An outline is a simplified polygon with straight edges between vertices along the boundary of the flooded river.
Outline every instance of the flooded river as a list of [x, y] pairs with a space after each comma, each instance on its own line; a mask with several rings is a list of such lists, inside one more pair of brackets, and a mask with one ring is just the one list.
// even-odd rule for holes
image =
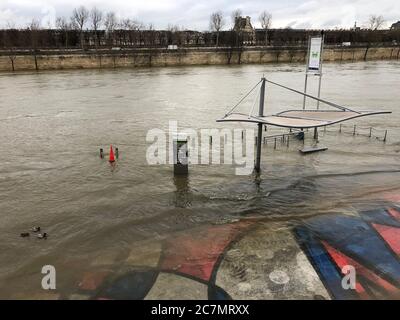
[[[187, 239], [203, 228], [219, 228], [227, 224], [258, 220], [257, 237], [270, 239], [258, 254], [262, 260], [271, 252], [269, 246], [282, 246], [282, 235], [292, 236], [291, 229], [310, 218], [333, 213], [350, 213], [382, 207], [383, 194], [400, 194], [400, 63], [396, 61], [325, 64], [321, 97], [358, 110], [392, 110], [392, 114], [362, 118], [345, 124], [340, 134], [338, 126], [320, 130], [319, 144], [328, 147], [329, 151], [303, 156], [297, 151], [304, 143], [292, 139], [288, 148], [278, 141], [276, 151], [271, 143], [262, 146], [262, 176], [237, 176], [231, 165], [191, 165], [188, 179], [174, 179], [172, 165], [149, 166], [146, 161], [146, 133], [153, 128], [168, 129], [168, 120], [177, 120], [179, 128], [254, 128], [247, 124], [216, 123], [264, 74], [267, 78], [301, 90], [304, 82], [304, 66], [296, 64], [192, 67], [0, 74], [0, 298], [67, 298], [79, 291], [88, 292], [84, 278], [96, 271], [117, 273], [121, 270], [155, 270], [159, 267], [183, 273], [182, 263], [172, 266], [160, 265], [159, 255], [176, 254], [177, 244], [171, 245], [172, 239]], [[250, 291], [263, 281], [264, 264], [254, 262], [253, 268], [245, 268], [243, 277], [217, 275], [217, 285], [224, 288], [233, 298], [268, 298], [260, 288]], [[302, 97], [266, 84], [266, 114], [302, 107]], [[40, 284], [43, 276], [40, 272], [43, 265], [54, 265], [57, 271], [57, 291], [49, 293], [43, 291]], [[99, 147], [108, 152], [111, 143], [119, 149], [119, 158], [114, 167], [99, 157]], [[226, 255], [228, 262], [242, 259], [255, 244], [249, 240], [236, 250]], [[50, 236], [45, 240], [39, 240], [32, 234], [27, 238], [20, 237], [20, 232], [26, 232], [37, 224]], [[168, 290], [190, 290], [183, 283], [164, 280], [171, 285]], [[310, 92], [315, 93], [318, 80], [310, 79]], [[269, 269], [267, 277], [277, 283], [274, 271]], [[308, 132], [304, 144], [312, 144], [312, 133]], [[278, 129], [268, 128], [267, 134], [277, 133]], [[382, 140], [386, 129], [388, 133], [386, 144]], [[149, 292], [145, 292], [132, 297], [142, 298]], [[357, 134], [353, 135], [353, 124], [357, 124]], [[373, 137], [367, 136], [372, 125]], [[159, 276], [159, 292], [163, 291]], [[279, 298], [291, 297], [288, 292]], [[210, 231], [214, 235], [222, 230]]]

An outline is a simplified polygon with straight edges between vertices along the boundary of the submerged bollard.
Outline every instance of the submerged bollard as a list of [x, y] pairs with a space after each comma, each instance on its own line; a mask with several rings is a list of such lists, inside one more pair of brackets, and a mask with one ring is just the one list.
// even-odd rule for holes
[[354, 125], [353, 132], [353, 137], [356, 133], [356, 125]]
[[342, 124], [340, 124], [339, 131], [341, 134], [342, 130]]
[[277, 143], [275, 142], [277, 142], [275, 137], [274, 142], [274, 149], [276, 149], [277, 145]]
[[104, 153], [102, 148], [100, 148], [100, 158], [103, 159], [104, 157]]
[[385, 130], [385, 133], [383, 141], [386, 142], [387, 136], [387, 130]]
[[115, 149], [115, 156], [118, 161], [119, 155], [119, 150], [117, 146]]
[[287, 149], [289, 146], [289, 140], [290, 136], [288, 134], [287, 139]]
[[372, 127], [370, 127], [369, 137], [372, 137]]
[[183, 134], [179, 134], [173, 139], [173, 143], [174, 165], [174, 174], [177, 175], [187, 175], [188, 173], [188, 139], [186, 134], [182, 133]]

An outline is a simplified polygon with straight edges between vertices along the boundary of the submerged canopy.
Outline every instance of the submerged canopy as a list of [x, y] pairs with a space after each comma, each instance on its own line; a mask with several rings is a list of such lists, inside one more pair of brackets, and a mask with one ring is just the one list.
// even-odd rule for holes
[[[313, 128], [330, 125], [356, 118], [366, 116], [379, 114], [392, 113], [389, 111], [357, 111], [320, 98], [316, 97], [310, 95], [264, 78], [263, 78], [222, 118], [217, 120], [217, 122], [244, 122], [259, 123], [281, 127], [294, 128]], [[336, 109], [334, 110], [288, 110], [276, 114], [264, 116], [253, 115], [254, 104], [252, 110], [247, 114], [237, 112], [233, 112], [236, 108], [244, 99], [248, 97], [250, 93], [256, 89], [262, 81], [275, 85], [325, 104]]]
[[217, 120], [217, 122], [244, 122], [261, 123], [280, 127], [295, 128], [311, 128], [325, 126], [360, 117], [378, 114], [391, 113], [387, 111], [343, 111], [339, 110], [335, 111], [309, 110], [289, 110], [273, 115], [260, 117], [241, 113], [231, 113], [222, 118]]

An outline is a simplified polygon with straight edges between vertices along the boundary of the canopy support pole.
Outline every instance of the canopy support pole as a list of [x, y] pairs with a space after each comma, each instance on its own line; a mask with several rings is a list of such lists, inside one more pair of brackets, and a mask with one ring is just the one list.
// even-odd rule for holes
[[[261, 153], [262, 139], [263, 125], [262, 123], [258, 123], [258, 127], [257, 146], [257, 150], [255, 167], [255, 171], [258, 173], [260, 172], [261, 162]], [[259, 113], [259, 117], [263, 117], [264, 115], [264, 107], [265, 87], [266, 79], [263, 77], [261, 80], [262, 82], [260, 90]]]
[[316, 126], [314, 129], [314, 138], [313, 136], [314, 140], [318, 140], [318, 131]]
[[[308, 76], [307, 71], [305, 77], [304, 93], [306, 94], [307, 92], [307, 88]], [[304, 95], [303, 100], [303, 110], [305, 110], [306, 104], [306, 95]]]

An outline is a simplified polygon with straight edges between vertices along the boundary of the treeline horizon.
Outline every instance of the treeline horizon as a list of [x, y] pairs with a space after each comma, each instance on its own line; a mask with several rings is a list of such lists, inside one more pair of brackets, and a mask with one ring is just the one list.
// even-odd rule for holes
[[[180, 47], [233, 47], [256, 46], [305, 46], [310, 35], [321, 34], [322, 30], [314, 29], [271, 28], [272, 22], [272, 15], [266, 11], [262, 11], [258, 19], [263, 28], [250, 30], [243, 24], [242, 11], [238, 9], [233, 11], [231, 17], [231, 26], [229, 30], [222, 30], [226, 24], [225, 17], [220, 10], [210, 15], [210, 31], [202, 31], [182, 30], [178, 26], [170, 24], [166, 30], [156, 30], [152, 24], [146, 26], [142, 23], [130, 18], [119, 19], [114, 12], [103, 13], [95, 7], [89, 10], [83, 6], [74, 9], [69, 19], [65, 17], [57, 17], [56, 22], [56, 28], [42, 28], [38, 20], [34, 19], [26, 28], [18, 29], [9, 24], [8, 29], [0, 29], [0, 49], [12, 50], [21, 49], [31, 50], [46, 49], [109, 49], [117, 47], [122, 48], [158, 48], [173, 45]], [[325, 44], [342, 44], [346, 42], [361, 44], [388, 43], [395, 44], [400, 41], [400, 30], [380, 30], [384, 24], [384, 17], [371, 15], [367, 29], [354, 28], [350, 29], [334, 29], [324, 30]]]
[[26, 30], [9, 29], [0, 31], [0, 48], [4, 50], [11, 49], [35, 49], [96, 49], [129, 48], [158, 48], [173, 45], [180, 47], [240, 47], [263, 46], [307, 46], [309, 36], [319, 35], [323, 31], [326, 45], [340, 45], [344, 43], [372, 45], [377, 44], [387, 44], [396, 45], [400, 44], [400, 30], [328, 30], [284, 29], [255, 30], [254, 32], [243, 32], [234, 30], [215, 32], [181, 31], [135, 30], [116, 30], [109, 32], [102, 30], [93, 31], [85, 30], [81, 32], [76, 30], [56, 30], [52, 29]]

